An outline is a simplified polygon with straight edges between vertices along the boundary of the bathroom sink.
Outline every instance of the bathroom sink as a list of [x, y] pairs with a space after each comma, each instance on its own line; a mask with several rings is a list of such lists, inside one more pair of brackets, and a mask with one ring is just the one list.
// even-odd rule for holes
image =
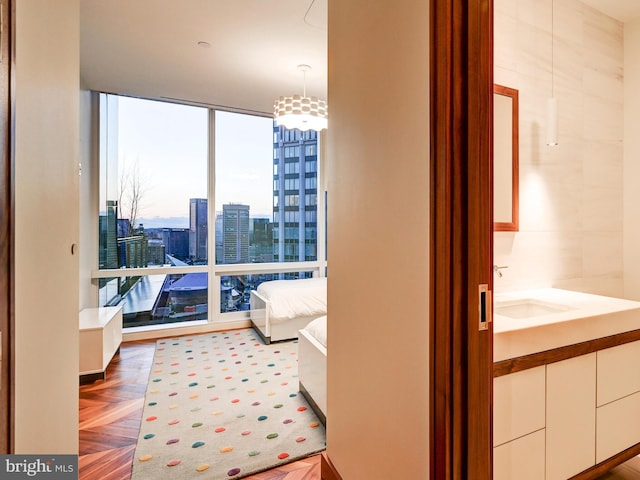
[[550, 303], [532, 299], [524, 299], [494, 304], [494, 313], [500, 315], [516, 319], [535, 317], [568, 311], [570, 307], [563, 305]]

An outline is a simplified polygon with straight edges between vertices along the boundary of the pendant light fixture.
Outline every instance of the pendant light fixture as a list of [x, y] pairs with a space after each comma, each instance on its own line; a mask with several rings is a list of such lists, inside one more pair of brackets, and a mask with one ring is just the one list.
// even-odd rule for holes
[[303, 64], [296, 67], [303, 72], [304, 83], [303, 88], [303, 95], [282, 96], [274, 102], [274, 118], [278, 126], [283, 126], [288, 129], [297, 129], [302, 131], [311, 130], [320, 131], [327, 128], [327, 102], [314, 97], [306, 97], [306, 72], [312, 69], [309, 65]]
[[558, 103], [554, 93], [554, 0], [551, 0], [551, 96], [547, 102], [547, 146], [558, 146]]

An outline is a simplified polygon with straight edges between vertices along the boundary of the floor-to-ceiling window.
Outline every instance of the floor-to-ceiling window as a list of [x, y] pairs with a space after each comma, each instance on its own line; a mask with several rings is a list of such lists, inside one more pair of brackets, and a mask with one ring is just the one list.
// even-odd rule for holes
[[250, 291], [264, 281], [279, 278], [297, 278], [324, 274], [324, 244], [318, 246], [318, 140], [316, 132], [301, 132], [276, 126], [270, 117], [210, 109], [203, 107], [100, 94], [100, 149], [99, 268], [94, 276], [100, 287], [100, 305], [123, 305], [125, 328], [180, 322], [229, 320], [248, 317]]

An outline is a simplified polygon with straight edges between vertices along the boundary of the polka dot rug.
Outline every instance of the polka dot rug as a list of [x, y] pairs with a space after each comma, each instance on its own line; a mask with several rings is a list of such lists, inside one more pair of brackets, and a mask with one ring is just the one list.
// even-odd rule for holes
[[325, 429], [299, 391], [297, 368], [298, 342], [292, 341], [265, 345], [251, 328], [200, 335], [158, 340], [150, 374], [141, 424], [132, 470], [132, 480], [195, 479], [239, 479], [325, 450]]

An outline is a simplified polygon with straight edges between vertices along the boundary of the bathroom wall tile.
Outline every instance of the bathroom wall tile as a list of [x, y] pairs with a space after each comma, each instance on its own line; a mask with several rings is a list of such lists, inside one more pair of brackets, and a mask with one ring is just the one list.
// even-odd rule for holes
[[514, 236], [510, 252], [502, 251], [506, 245], [502, 242], [497, 241], [499, 234], [494, 234], [494, 241], [497, 246], [494, 256], [495, 263], [501, 265], [508, 265], [508, 269], [502, 270], [503, 276], [498, 278], [494, 277], [494, 289], [496, 293], [515, 290], [547, 287], [552, 285], [553, 279], [578, 277], [582, 275], [581, 235], [577, 234], [562, 235], [551, 232], [520, 232]]
[[585, 95], [599, 98], [616, 105], [622, 110], [624, 101], [622, 72], [617, 72], [607, 71], [602, 68], [589, 66], [585, 66], [582, 74], [584, 91]]
[[623, 182], [623, 144], [621, 140], [617, 141], [600, 141], [585, 139], [583, 147], [582, 146], [584, 161], [584, 181], [585, 185], [614, 188], [619, 189]]
[[520, 231], [537, 232], [577, 231], [582, 229], [583, 193], [583, 185], [575, 183], [571, 184], [555, 178], [549, 175], [544, 175], [545, 171], [549, 172], [554, 170], [550, 164], [548, 168], [537, 166], [522, 168], [519, 187], [520, 203]]
[[576, 46], [580, 46], [584, 29], [584, 4], [579, 0], [570, 0], [554, 1], [553, 10], [553, 30], [556, 37], [563, 42], [568, 43], [572, 43]]
[[605, 64], [614, 64], [622, 65], [624, 61], [623, 43], [624, 33], [624, 25], [620, 22], [592, 8], [585, 5], [583, 10], [584, 24], [583, 32], [584, 36], [583, 38], [586, 54], [591, 55], [595, 58], [601, 58]]
[[523, 25], [534, 26], [532, 27], [550, 32], [551, 28], [551, 0], [518, 0], [517, 5], [517, 17], [519, 22]]
[[582, 186], [584, 182], [582, 150], [582, 139], [576, 135], [570, 135], [566, 134], [559, 136], [560, 144], [554, 147], [550, 147], [543, 143], [539, 160], [536, 165], [532, 166], [524, 165], [521, 174], [521, 178], [526, 176], [530, 173], [534, 172], [543, 178], [564, 185]]
[[[577, 137], [583, 139], [584, 127], [582, 122], [575, 120], [582, 118], [585, 114], [584, 96], [582, 90], [560, 87], [556, 89], [558, 101], [558, 117], [559, 139], [562, 145], [565, 141], [567, 136]], [[581, 86], [581, 84], [576, 85]]]
[[583, 124], [585, 138], [593, 140], [622, 140], [624, 123], [623, 110], [621, 105], [612, 104], [608, 101], [592, 95], [585, 95]]
[[501, 66], [502, 68], [515, 71], [520, 60], [520, 56], [517, 46], [517, 42], [513, 42], [512, 39], [517, 37], [518, 31], [518, 24], [516, 18], [496, 11], [494, 14], [494, 63]]
[[581, 85], [583, 80], [584, 60], [582, 53], [582, 45], [571, 45], [559, 41], [555, 42], [553, 71], [554, 93], [562, 90], [572, 92], [581, 91]]
[[585, 232], [616, 232], [622, 240], [623, 226], [623, 193], [621, 188], [610, 188], [585, 185], [583, 192], [583, 225]]
[[582, 250], [583, 254], [583, 277], [610, 277], [621, 278], [623, 271], [623, 249], [622, 240], [618, 232], [588, 232], [584, 234]]
[[623, 285], [623, 279], [618, 277], [582, 277], [570, 279], [562, 279], [554, 282], [553, 287], [568, 290], [576, 291], [593, 294], [619, 298], [624, 298]]
[[525, 125], [536, 122], [540, 123], [546, 119], [546, 99], [550, 97], [551, 93], [550, 76], [542, 78], [538, 77], [531, 77], [518, 72], [520, 79], [519, 105], [520, 107], [520, 124]]
[[537, 167], [533, 167], [521, 165], [520, 170], [519, 193], [519, 227], [521, 232], [544, 231], [550, 231], [550, 226], [555, 223], [555, 215], [554, 211], [555, 207], [553, 195], [548, 184], [539, 172]]
[[519, 53], [518, 58], [517, 70], [520, 74], [535, 78], [542, 81], [551, 88], [551, 35], [549, 31], [540, 29], [534, 26], [522, 23], [518, 25], [518, 32], [515, 41]]
[[518, 15], [518, 2], [514, 2], [513, 0], [494, 0], [494, 15], [505, 15], [516, 19]]
[[584, 287], [583, 291], [586, 293], [590, 293], [619, 298], [624, 298], [624, 282], [622, 277], [604, 277], [606, 278], [599, 277], [595, 278], [591, 277], [584, 278]]
[[494, 72], [494, 83], [516, 89], [519, 91], [519, 97], [520, 95], [520, 81], [521, 83], [520, 77], [515, 70], [499, 67], [495, 67]]

